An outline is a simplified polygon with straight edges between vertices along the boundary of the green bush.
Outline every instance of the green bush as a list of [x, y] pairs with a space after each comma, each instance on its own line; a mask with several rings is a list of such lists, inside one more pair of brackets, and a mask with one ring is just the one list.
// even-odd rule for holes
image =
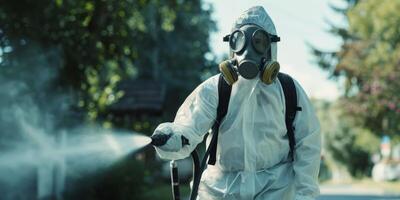
[[145, 190], [144, 180], [145, 178], [145, 166], [143, 162], [136, 160], [133, 156], [129, 156], [107, 168], [89, 176], [87, 175], [72, 177], [67, 181], [67, 190], [64, 196], [67, 199], [107, 200], [112, 199], [122, 199], [127, 200], [132, 199], [144, 199], [142, 196]]

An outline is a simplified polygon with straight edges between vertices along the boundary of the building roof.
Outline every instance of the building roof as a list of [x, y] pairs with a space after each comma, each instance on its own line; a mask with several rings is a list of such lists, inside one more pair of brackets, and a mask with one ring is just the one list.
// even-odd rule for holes
[[164, 100], [165, 100], [166, 89], [165, 85], [159, 83], [159, 82], [151, 80], [124, 80], [126, 81], [121, 81], [117, 87], [117, 89], [124, 92], [124, 95], [117, 102], [110, 106], [109, 111], [115, 114], [143, 115], [144, 114], [160, 114], [163, 109]]

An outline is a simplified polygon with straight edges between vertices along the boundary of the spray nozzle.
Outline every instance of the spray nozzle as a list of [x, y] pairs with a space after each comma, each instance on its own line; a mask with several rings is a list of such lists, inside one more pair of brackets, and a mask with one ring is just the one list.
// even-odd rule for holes
[[156, 134], [152, 136], [151, 137], [151, 143], [152, 145], [157, 147], [159, 146], [163, 146], [168, 140], [172, 135], [173, 134]]
[[[160, 134], [155, 134], [152, 136], [151, 137], [151, 142], [150, 144], [157, 147], [165, 145], [170, 138], [171, 138], [172, 134], [173, 133], [168, 134], [158, 133]], [[185, 137], [182, 134], [181, 139], [182, 143], [182, 147], [186, 145], [190, 145], [189, 140]]]

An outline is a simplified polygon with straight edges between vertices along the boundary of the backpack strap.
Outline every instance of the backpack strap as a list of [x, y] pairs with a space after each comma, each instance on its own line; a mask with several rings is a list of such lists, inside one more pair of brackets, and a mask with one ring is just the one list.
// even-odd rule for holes
[[[290, 150], [289, 155], [292, 161], [294, 160], [295, 140], [293, 123], [296, 116], [297, 111], [301, 111], [301, 107], [298, 107], [297, 100], [297, 94], [296, 87], [292, 78], [288, 75], [284, 73], [278, 72], [278, 78], [282, 86], [285, 98], [286, 111], [285, 114], [285, 120]], [[222, 75], [220, 75], [218, 83], [218, 98], [219, 96], [217, 111], [217, 116], [215, 121], [212, 127], [212, 133], [213, 133], [211, 141], [209, 148], [210, 148], [210, 156], [208, 162], [209, 165], [215, 165], [216, 161], [216, 155], [218, 139], [219, 129], [222, 119], [226, 116], [228, 108], [231, 92], [231, 86], [227, 84]]]
[[215, 121], [212, 127], [212, 131], [214, 140], [212, 138], [213, 143], [210, 143], [210, 157], [208, 161], [208, 164], [213, 165], [215, 165], [216, 161], [216, 155], [218, 139], [219, 130], [220, 124], [223, 118], [226, 116], [228, 108], [231, 92], [232, 87], [226, 83], [221, 73], [219, 77], [218, 86], [218, 99], [217, 116]]
[[297, 100], [297, 96], [296, 87], [292, 78], [288, 75], [284, 73], [279, 72], [278, 74], [278, 78], [281, 84], [284, 93], [285, 99], [286, 110], [285, 115], [285, 120], [287, 131], [287, 135], [288, 137], [290, 150], [289, 155], [290, 156], [292, 161], [294, 160], [294, 152], [296, 143], [295, 138], [294, 132], [295, 128], [293, 125], [294, 120], [296, 116], [297, 111], [301, 111], [301, 107], [298, 107]]

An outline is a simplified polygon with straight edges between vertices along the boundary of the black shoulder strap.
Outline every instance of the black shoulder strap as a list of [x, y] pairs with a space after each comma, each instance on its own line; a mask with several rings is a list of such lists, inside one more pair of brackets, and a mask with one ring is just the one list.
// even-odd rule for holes
[[296, 87], [292, 78], [288, 75], [284, 73], [279, 72], [278, 77], [279, 80], [282, 86], [285, 98], [286, 111], [285, 114], [285, 119], [290, 150], [289, 155], [290, 155], [293, 162], [294, 158], [294, 152], [296, 143], [294, 133], [294, 129], [293, 122], [296, 116], [296, 111], [301, 111], [301, 107], [298, 107], [297, 100], [297, 96]]
[[215, 138], [213, 143], [210, 143], [210, 157], [208, 161], [208, 164], [213, 165], [215, 165], [216, 159], [216, 154], [219, 129], [220, 124], [223, 118], [226, 116], [228, 108], [231, 92], [231, 86], [227, 84], [222, 75], [222, 73], [219, 78], [218, 85], [218, 99], [217, 116], [213, 126], [212, 127], [212, 133], [213, 133], [212, 137]]

